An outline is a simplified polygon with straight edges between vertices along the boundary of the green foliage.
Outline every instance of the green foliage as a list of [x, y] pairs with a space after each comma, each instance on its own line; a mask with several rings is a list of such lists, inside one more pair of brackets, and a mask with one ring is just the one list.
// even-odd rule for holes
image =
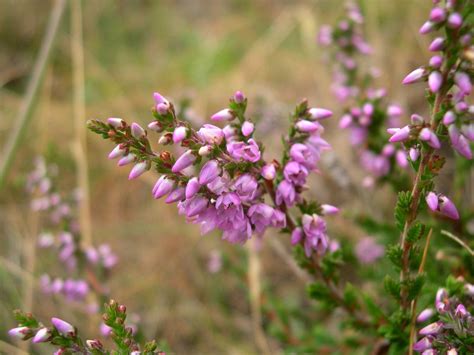
[[395, 219], [396, 225], [399, 231], [402, 232], [407, 219], [410, 207], [412, 200], [412, 194], [408, 191], [398, 193], [398, 198], [395, 209]]
[[374, 323], [376, 323], [381, 319], [385, 316], [384, 315], [379, 305], [377, 305], [372, 297], [366, 294], [362, 294], [362, 300], [370, 317], [371, 317]]
[[316, 272], [312, 269], [311, 264], [309, 260], [306, 256], [304, 250], [304, 248], [300, 245], [296, 245], [293, 249], [293, 256], [298, 265], [303, 269], [304, 269], [313, 274]]
[[422, 223], [418, 222], [415, 222], [409, 229], [407, 234], [406, 241], [411, 244], [412, 244], [418, 241], [423, 235], [425, 231], [425, 227]]
[[329, 308], [333, 307], [337, 304], [332, 295], [325, 284], [321, 282], [312, 282], [307, 288], [308, 295], [313, 299], [323, 303], [323, 305]]
[[449, 295], [453, 296], [454, 295], [460, 295], [462, 291], [464, 286], [464, 282], [456, 279], [453, 275], [449, 275], [446, 280], [446, 289]]
[[358, 302], [357, 297], [357, 291], [355, 287], [351, 283], [347, 282], [345, 285], [343, 296], [344, 302], [348, 307], [352, 308], [356, 306]]
[[305, 200], [297, 205], [300, 210], [302, 214], [306, 214], [310, 215], [315, 214], [321, 215], [322, 213], [321, 205], [315, 200], [313, 200], [309, 202]]
[[386, 249], [386, 256], [393, 264], [393, 265], [399, 269], [401, 269], [402, 265], [402, 256], [403, 252], [402, 249], [399, 244], [395, 244], [388, 246]]
[[399, 282], [395, 280], [390, 276], [386, 275], [384, 279], [384, 287], [387, 292], [393, 297], [397, 300], [400, 300], [400, 296], [401, 286]]
[[321, 267], [324, 277], [329, 279], [336, 280], [339, 278], [339, 268], [344, 264], [343, 255], [343, 251], [340, 249], [332, 253], [327, 253], [321, 260]]
[[406, 289], [407, 293], [407, 298], [409, 301], [413, 300], [418, 297], [421, 291], [425, 281], [425, 279], [424, 275], [417, 275], [416, 277], [407, 279], [403, 283], [403, 287]]

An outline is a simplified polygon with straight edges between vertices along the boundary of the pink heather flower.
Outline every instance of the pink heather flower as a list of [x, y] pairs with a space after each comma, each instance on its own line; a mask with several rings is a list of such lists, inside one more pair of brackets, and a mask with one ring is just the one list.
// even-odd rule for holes
[[171, 169], [173, 173], [177, 173], [192, 165], [196, 161], [196, 157], [193, 152], [194, 151], [188, 150], [179, 157], [174, 164]]
[[329, 241], [328, 240], [326, 222], [321, 217], [316, 214], [311, 215], [305, 214], [302, 217], [302, 223], [303, 229], [305, 236], [305, 240], [304, 247], [306, 256], [309, 258], [313, 250], [317, 252], [320, 256], [327, 250]]
[[410, 128], [408, 125], [396, 130], [392, 135], [392, 137], [390, 137], [389, 142], [393, 143], [397, 142], [401, 142], [405, 141], [409, 138], [410, 132]]
[[316, 122], [312, 122], [308, 120], [301, 120], [296, 123], [296, 127], [300, 132], [307, 133], [315, 132], [321, 129], [321, 125], [320, 124]]
[[119, 144], [112, 150], [108, 156], [109, 159], [113, 159], [117, 158], [121, 156], [125, 153], [126, 149], [122, 148], [123, 147]]
[[410, 73], [403, 79], [402, 83], [406, 85], [409, 84], [415, 83], [421, 80], [425, 77], [426, 73], [425, 69], [423, 68], [417, 68]]
[[339, 208], [336, 207], [332, 205], [327, 204], [323, 204], [322, 203], [321, 208], [323, 215], [334, 215], [339, 213]]
[[444, 20], [446, 17], [446, 13], [445, 9], [439, 7], [435, 7], [431, 10], [430, 15], [430, 20], [434, 22], [439, 22], [444, 21]]
[[433, 344], [433, 338], [431, 337], [425, 336], [427, 337], [424, 337], [413, 345], [413, 350], [417, 351], [418, 352], [423, 352], [428, 349], [431, 349]]
[[314, 169], [318, 160], [319, 160], [319, 155], [315, 155], [316, 151], [309, 148], [306, 144], [296, 143], [291, 146], [289, 154], [292, 160], [297, 162], [309, 169]]
[[219, 122], [222, 121], [229, 121], [234, 119], [235, 117], [235, 115], [233, 111], [229, 109], [224, 109], [220, 111], [211, 116], [211, 120]]
[[100, 327], [100, 331], [103, 336], [106, 337], [110, 336], [112, 332], [112, 328], [108, 326], [104, 323], [101, 323]]
[[205, 210], [208, 206], [209, 200], [203, 196], [197, 195], [192, 198], [187, 200], [186, 199], [185, 213], [188, 218], [191, 218], [199, 214]]
[[108, 124], [116, 128], [119, 128], [123, 126], [124, 122], [121, 118], [108, 118], [107, 120]]
[[439, 290], [438, 288], [435, 299], [435, 303], [439, 303], [442, 302], [448, 298], [448, 294], [446, 290], [447, 289], [441, 288]]
[[239, 104], [243, 103], [245, 100], [245, 95], [240, 91], [236, 91], [234, 95], [234, 101]]
[[309, 173], [307, 169], [301, 164], [298, 164], [300, 163], [294, 161], [290, 161], [285, 165], [284, 169], [284, 173], [285, 179], [297, 186], [301, 186], [305, 184], [306, 180], [307, 177]]
[[256, 179], [252, 175], [248, 174], [242, 174], [235, 180], [232, 186], [236, 193], [242, 201], [252, 201], [257, 195], [259, 193], [258, 188], [258, 183]]
[[425, 199], [428, 206], [432, 211], [436, 211], [438, 208], [438, 196], [433, 192], [429, 192], [426, 196], [426, 198]]
[[455, 315], [458, 317], [463, 318], [471, 314], [467, 311], [467, 310], [463, 304], [459, 304], [456, 308], [455, 311]]
[[177, 188], [171, 192], [165, 200], [165, 203], [169, 204], [172, 203], [182, 200], [185, 198], [185, 188], [183, 187], [179, 187]]
[[373, 237], [368, 236], [363, 238], [358, 242], [356, 246], [355, 253], [360, 263], [365, 264], [372, 264], [383, 256], [385, 251], [383, 246], [377, 243]]
[[419, 30], [419, 33], [422, 34], [426, 34], [432, 31], [433, 31], [434, 27], [434, 23], [430, 21], [426, 21]]
[[232, 125], [227, 125], [223, 128], [223, 132], [226, 140], [229, 142], [235, 139], [235, 138], [237, 134], [238, 133], [236, 128], [231, 126]]
[[188, 182], [186, 186], [185, 195], [187, 199], [189, 199], [193, 197], [199, 190], [201, 186], [199, 182], [197, 177], [192, 177]]
[[173, 180], [167, 178], [164, 175], [159, 178], [152, 191], [153, 195], [155, 199], [158, 199], [166, 195], [171, 192], [174, 188], [175, 184]]
[[464, 95], [470, 95], [470, 94], [472, 90], [472, 84], [469, 75], [463, 72], [459, 72], [455, 74], [455, 78], [454, 79], [456, 84]]
[[410, 152], [409, 153], [411, 161], [417, 161], [420, 155], [420, 153], [419, 149], [415, 148], [411, 147], [413, 148], [410, 148]]
[[199, 130], [197, 133], [200, 138], [205, 142], [209, 144], [213, 144], [220, 145], [222, 142], [224, 138], [224, 133], [222, 129], [216, 126], [209, 124], [204, 124]]
[[462, 24], [462, 16], [458, 13], [455, 12], [450, 15], [449, 16], [447, 22], [447, 26], [450, 28], [454, 29], [458, 29]]
[[30, 336], [32, 332], [30, 328], [26, 327], [22, 326], [24, 327], [17, 327], [9, 330], [8, 332], [9, 336], [16, 339], [25, 340], [26, 337]]
[[455, 122], [456, 118], [456, 114], [452, 111], [447, 111], [444, 116], [443, 119], [443, 124], [447, 126]]
[[283, 203], [290, 207], [294, 204], [296, 198], [296, 194], [294, 186], [289, 182], [286, 180], [282, 180], [284, 181], [281, 181], [277, 188], [276, 193], [276, 201], [277, 205], [281, 205]]
[[435, 313], [434, 309], [430, 308], [426, 308], [428, 309], [425, 309], [421, 312], [420, 313], [417, 318], [417, 322], [421, 323], [425, 322], [431, 318]]
[[254, 124], [248, 121], [245, 121], [242, 125], [242, 134], [246, 137], [250, 136], [253, 133], [254, 129]]
[[145, 136], [145, 130], [138, 124], [134, 122], [134, 123], [131, 124], [131, 133], [134, 138], [139, 139]]
[[309, 115], [311, 119], [316, 120], [328, 118], [332, 116], [333, 115], [332, 111], [322, 108], [310, 108], [308, 111]]
[[395, 152], [395, 146], [391, 144], [386, 144], [383, 148], [381, 154], [386, 157], [388, 157], [392, 156]]
[[303, 236], [304, 236], [302, 228], [298, 227], [294, 229], [291, 235], [291, 244], [294, 245], [298, 244], [303, 240]]
[[234, 159], [239, 160], [243, 159], [244, 160], [252, 162], [256, 162], [260, 160], [261, 154], [258, 144], [253, 139], [249, 139], [247, 143], [241, 142], [232, 142], [227, 145], [227, 149], [229, 153]]
[[211, 182], [220, 175], [221, 171], [221, 169], [217, 160], [209, 160], [209, 161], [205, 163], [200, 172], [199, 177], [199, 184], [204, 185], [205, 185]]
[[51, 331], [47, 328], [43, 327], [37, 332], [32, 341], [34, 343], [39, 343], [47, 341], [51, 336]]
[[331, 27], [327, 25], [324, 25], [320, 27], [320, 29], [317, 40], [318, 40], [319, 44], [326, 46], [332, 43], [332, 29]]
[[130, 153], [120, 159], [117, 164], [119, 166], [124, 166], [129, 164], [133, 162], [135, 159], [136, 158], [134, 154], [132, 153]]
[[403, 110], [400, 106], [396, 105], [389, 105], [387, 109], [387, 114], [392, 117], [398, 117], [402, 115], [403, 114]]
[[421, 329], [419, 332], [420, 335], [435, 335], [440, 332], [443, 327], [443, 323], [439, 321], [430, 324], [427, 326]]
[[443, 60], [441, 56], [436, 55], [432, 57], [431, 56], [429, 63], [430, 66], [435, 69], [439, 69], [441, 67]]
[[439, 207], [438, 205], [440, 213], [452, 219], [457, 220], [459, 219], [459, 214], [453, 202], [446, 197], [446, 196], [442, 195], [441, 197], [440, 195]]
[[350, 114], [346, 114], [342, 116], [339, 122], [339, 127], [343, 129], [347, 128], [352, 124], [353, 120], [351, 115]]
[[51, 320], [52, 323], [58, 332], [66, 336], [74, 335], [75, 331], [75, 330], [73, 326], [65, 321], [58, 318], [53, 317]]
[[453, 147], [458, 153], [462, 155], [468, 159], [472, 159], [472, 151], [469, 143], [467, 139], [461, 134], [460, 133], [456, 126], [454, 124], [449, 126], [448, 131], [451, 143]]
[[372, 115], [374, 111], [374, 106], [370, 103], [365, 103], [362, 108], [364, 115], [368, 116], [372, 116]]
[[262, 177], [267, 180], [272, 180], [274, 179], [276, 175], [276, 171], [275, 166], [271, 163], [269, 164], [267, 164], [262, 167], [261, 172]]
[[160, 104], [169, 104], [169, 101], [163, 96], [160, 93], [156, 92], [153, 95], [155, 102], [157, 105]]
[[134, 166], [130, 172], [129, 177], [128, 179], [130, 180], [138, 178], [140, 176], [148, 170], [148, 162], [144, 161], [143, 161], [141, 162], [140, 162], [135, 165]]
[[258, 234], [262, 234], [269, 225], [271, 224], [274, 213], [274, 209], [266, 204], [262, 203], [253, 204], [249, 209], [247, 214], [255, 228], [255, 230]]
[[175, 143], [179, 143], [185, 139], [187, 134], [187, 128], [183, 126], [182, 126], [175, 128], [175, 130], [173, 132], [173, 142]]
[[[443, 49], [444, 49], [446, 41], [445, 38], [441, 37], [438, 37], [434, 39], [429, 46], [429, 51], [434, 52], [440, 51]], [[431, 63], [430, 64], [431, 66]]]
[[462, 133], [468, 140], [473, 141], [474, 141], [474, 123], [469, 123], [471, 124], [465, 124], [461, 126], [461, 131]]
[[428, 81], [430, 89], [434, 93], [439, 91], [443, 82], [443, 78], [440, 72], [436, 71], [433, 71], [429, 76]]

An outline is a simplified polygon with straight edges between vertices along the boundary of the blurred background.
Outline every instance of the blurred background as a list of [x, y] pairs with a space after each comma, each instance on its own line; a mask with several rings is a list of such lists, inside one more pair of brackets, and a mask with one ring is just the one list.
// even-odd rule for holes
[[[262, 125], [256, 136], [268, 146], [266, 157], [277, 156], [281, 134], [286, 131], [288, 114], [297, 102], [306, 97], [311, 105], [328, 108], [336, 112], [335, 119], [327, 123], [325, 137], [332, 145], [337, 167], [330, 160], [313, 181], [310, 193], [320, 201], [337, 205], [348, 211], [369, 208], [357, 195], [365, 191], [353, 191], [353, 186], [358, 186], [362, 176], [348, 142], [347, 132], [341, 132], [337, 126], [339, 108], [329, 89], [332, 75], [330, 62], [316, 42], [317, 29], [323, 24], [333, 24], [344, 12], [344, 0], [287, 1], [245, 0], [217, 1], [85, 0], [81, 2], [83, 34], [84, 75], [85, 109], [84, 119], [118, 117], [145, 124], [151, 121], [152, 92], [157, 91], [176, 101], [190, 100], [192, 109], [189, 113], [198, 125], [212, 114], [225, 107], [230, 96], [238, 89], [248, 96], [250, 116], [261, 117]], [[152, 174], [132, 182], [127, 181], [129, 168], [118, 168], [107, 157], [111, 144], [88, 132], [86, 136], [92, 236], [94, 243], [108, 242], [120, 258], [110, 280], [110, 294], [140, 317], [140, 328], [146, 338], [164, 339], [175, 354], [206, 353], [251, 354], [260, 352], [256, 341], [249, 298], [247, 273], [249, 258], [256, 257], [260, 273], [257, 283], [274, 297], [297, 307], [314, 307], [305, 303], [304, 281], [294, 273], [271, 240], [279, 237], [285, 246], [289, 245], [286, 236], [268, 232], [257, 255], [249, 257], [248, 248], [222, 243], [217, 232], [201, 238], [197, 226], [186, 225], [174, 206], [153, 200], [150, 191], [155, 178]], [[55, 267], [42, 250], [34, 250], [40, 225], [24, 188], [26, 176], [32, 169], [35, 156], [44, 155], [58, 166], [60, 188], [71, 190], [77, 186], [77, 155], [73, 144], [78, 134], [74, 124], [72, 30], [74, 13], [67, 2], [41, 83], [35, 96], [36, 104], [0, 194], [0, 352], [13, 353], [5, 331], [15, 325], [11, 309], [28, 307], [45, 322], [54, 314], [78, 325], [84, 335], [98, 333], [91, 325], [99, 320], [73, 309], [60, 300], [43, 295], [34, 287], [29, 302], [26, 290], [36, 284], [41, 272]], [[406, 73], [428, 60], [428, 39], [417, 35], [432, 3], [426, 0], [364, 0], [359, 2], [366, 17], [365, 29], [368, 41], [374, 48], [374, 54], [366, 60], [380, 69], [379, 85], [387, 88], [390, 101], [399, 103], [409, 112], [426, 113], [422, 91], [415, 87], [402, 87], [400, 83]], [[12, 133], [55, 1], [0, 0], [0, 139], [2, 150]], [[392, 216], [394, 196], [390, 190], [371, 191], [370, 201], [382, 216]], [[342, 218], [336, 217], [329, 222], [331, 230], [360, 237]], [[224, 264], [218, 272], [209, 272], [209, 259], [221, 255]], [[280, 343], [270, 337], [267, 341], [273, 352], [281, 351]], [[339, 182], [345, 170], [351, 182]], [[29, 351], [41, 353], [45, 348], [33, 347]]]

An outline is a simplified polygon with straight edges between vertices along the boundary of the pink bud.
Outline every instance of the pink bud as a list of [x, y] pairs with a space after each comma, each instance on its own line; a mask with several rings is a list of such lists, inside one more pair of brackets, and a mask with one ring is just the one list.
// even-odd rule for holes
[[419, 158], [420, 152], [417, 148], [415, 148], [411, 147], [409, 153], [410, 159], [414, 162]]
[[463, 304], [460, 304], [456, 307], [455, 314], [458, 318], [459, 317], [463, 318], [469, 315], [469, 313]]
[[417, 318], [417, 322], [422, 323], [430, 319], [434, 314], [435, 313], [433, 309], [432, 308], [428, 308], [420, 312], [420, 313]]
[[173, 181], [167, 178], [164, 175], [159, 178], [152, 191], [154, 199], [158, 199], [166, 195], [172, 191], [175, 185]]
[[452, 218], [450, 219], [458, 220], [459, 218], [459, 214], [453, 202], [450, 200], [445, 196], [441, 196], [440, 198], [439, 207], [440, 212], [447, 217]]
[[116, 128], [119, 128], [123, 126], [124, 122], [121, 118], [108, 118], [107, 120], [108, 124]]
[[163, 96], [160, 93], [156, 92], [153, 94], [154, 98], [154, 99], [157, 105], [160, 104], [169, 104], [169, 101]]
[[439, 69], [441, 67], [443, 60], [441, 56], [436, 55], [432, 57], [431, 56], [429, 63], [430, 66], [435, 69]]
[[162, 127], [160, 123], [158, 121], [154, 121], [150, 123], [149, 122], [148, 127], [149, 129], [156, 132], [160, 132], [162, 131]]
[[310, 108], [308, 111], [310, 118], [314, 120], [321, 119], [323, 119], [331, 117], [333, 115], [332, 111], [322, 108]]
[[167, 114], [169, 109], [169, 104], [167, 103], [160, 103], [156, 105], [156, 109], [159, 114], [162, 115], [162, 116]]
[[419, 81], [423, 79], [426, 74], [426, 72], [424, 68], [417, 68], [406, 76], [403, 80], [402, 83], [405, 84], [405, 85], [414, 83]]
[[456, 116], [454, 112], [452, 111], [447, 111], [444, 116], [443, 119], [443, 124], [447, 126], [455, 122], [456, 118]]
[[31, 335], [32, 331], [27, 327], [23, 327], [17, 327], [9, 330], [8, 332], [9, 336], [16, 339], [25, 340], [25, 338]]
[[274, 165], [270, 163], [271, 164], [266, 164], [266, 165], [262, 167], [261, 174], [264, 179], [268, 180], [272, 180], [275, 178], [276, 174], [275, 166]]
[[204, 124], [199, 130], [197, 133], [200, 138], [205, 142], [209, 144], [215, 144], [220, 145], [224, 138], [224, 133], [222, 129], [216, 126], [209, 124]]
[[347, 128], [348, 127], [352, 124], [352, 117], [350, 114], [346, 114], [342, 116], [339, 122], [339, 127], [343, 129]]
[[447, 22], [447, 26], [450, 28], [454, 29], [458, 29], [462, 24], [462, 16], [458, 13], [455, 12], [450, 15], [449, 16]]
[[146, 161], [142, 161], [134, 165], [134, 166], [130, 172], [128, 179], [131, 180], [138, 178], [140, 176], [148, 170], [148, 164]]
[[172, 173], [177, 173], [192, 165], [196, 161], [196, 157], [193, 152], [194, 151], [188, 150], [180, 156], [174, 164], [172, 168]]
[[136, 157], [135, 156], [133, 153], [130, 153], [123, 157], [119, 160], [117, 165], [121, 167], [129, 164], [134, 161]]
[[472, 84], [469, 75], [463, 72], [459, 72], [455, 74], [455, 78], [454, 79], [456, 84], [465, 96], [466, 95], [470, 95], [470, 94], [472, 90]]
[[424, 123], [424, 118], [421, 116], [417, 114], [412, 114], [411, 117], [411, 122], [415, 125], [419, 125]]
[[204, 164], [204, 165], [201, 170], [199, 176], [199, 184], [204, 185], [205, 185], [212, 182], [212, 181], [218, 177], [221, 172], [221, 169], [217, 160], [211, 160]]
[[419, 334], [422, 335], [434, 335], [440, 332], [443, 327], [443, 323], [441, 322], [434, 322], [423, 328], [419, 331]]
[[382, 154], [383, 156], [388, 157], [392, 156], [395, 152], [395, 146], [391, 144], [387, 144], [383, 147], [382, 152]]
[[120, 144], [119, 144], [112, 150], [108, 156], [109, 159], [114, 159], [120, 157], [118, 156], [123, 156], [124, 152], [125, 154], [126, 149], [122, 148]]
[[444, 300], [448, 298], [448, 295], [446, 289], [442, 288], [440, 288], [439, 290], [438, 288], [435, 299], [435, 303], [443, 302]]
[[429, 86], [431, 91], [435, 93], [439, 91], [443, 82], [443, 78], [440, 72], [436, 71], [433, 71], [429, 76], [428, 80]]
[[444, 21], [444, 20], [446, 17], [446, 12], [443, 8], [437, 7], [435, 7], [431, 10], [430, 15], [430, 20], [434, 22], [439, 22]]
[[198, 155], [201, 156], [207, 156], [211, 153], [213, 148], [209, 145], [204, 145], [206, 146], [202, 146], [198, 151]]
[[179, 143], [185, 139], [187, 134], [187, 128], [183, 126], [176, 127], [173, 133], [173, 142], [175, 143]]
[[245, 101], [245, 97], [243, 93], [240, 91], [236, 91], [234, 95], [234, 101], [239, 104], [243, 103]]
[[248, 121], [245, 121], [242, 126], [242, 134], [246, 137], [250, 136], [253, 133], [254, 129], [254, 124]]
[[401, 128], [399, 129], [390, 137], [389, 142], [393, 143], [398, 142], [402, 142], [408, 139], [410, 134], [410, 129], [408, 125]]
[[185, 193], [186, 198], [189, 199], [193, 197], [199, 190], [201, 186], [198, 181], [198, 178], [196, 177], [192, 177], [188, 182], [186, 186]]
[[185, 188], [183, 187], [179, 187], [177, 188], [171, 192], [165, 200], [166, 203], [168, 204], [172, 203], [185, 199]]
[[131, 133], [134, 138], [139, 139], [145, 136], [145, 132], [143, 128], [138, 124], [136, 123], [132, 123], [131, 128]]
[[294, 229], [291, 235], [291, 244], [294, 245], [299, 244], [301, 241], [304, 235], [302, 228], [298, 227]]
[[396, 153], [395, 158], [397, 163], [401, 168], [405, 168], [408, 166], [408, 162], [406, 152], [402, 150], [398, 150]]
[[425, 337], [424, 337], [413, 345], [413, 350], [425, 354], [426, 350], [430, 350], [432, 347], [433, 341], [432, 337], [427, 337], [429, 336]]
[[32, 342], [35, 343], [39, 343], [47, 341], [51, 336], [51, 333], [49, 329], [47, 328], [41, 328], [36, 334], [33, 339]]
[[321, 125], [316, 122], [312, 122], [307, 120], [301, 120], [296, 123], [296, 128], [300, 131], [306, 133], [308, 133], [318, 131], [321, 127]]
[[461, 126], [461, 131], [464, 136], [471, 141], [474, 141], [474, 123], [469, 123], [471, 124], [465, 124]]
[[211, 120], [220, 122], [221, 121], [227, 121], [232, 120], [236, 117], [235, 116], [232, 110], [228, 109], [224, 109], [220, 111], [211, 116]]
[[403, 113], [403, 111], [401, 107], [397, 105], [389, 105], [387, 110], [387, 114], [391, 117], [398, 117], [402, 115]]
[[434, 29], [434, 23], [430, 21], [426, 21], [419, 30], [419, 33], [422, 34], [426, 34], [430, 32]]
[[326, 204], [322, 204], [321, 207], [322, 213], [325, 215], [334, 215], [339, 213], [339, 208], [336, 207], [332, 205]]
[[433, 192], [429, 192], [426, 196], [426, 198], [425, 199], [428, 206], [432, 211], [436, 211], [438, 207], [438, 196]]
[[69, 336], [74, 335], [75, 331], [74, 327], [70, 324], [58, 318], [53, 317], [51, 320], [54, 326], [58, 332], [66, 336]]

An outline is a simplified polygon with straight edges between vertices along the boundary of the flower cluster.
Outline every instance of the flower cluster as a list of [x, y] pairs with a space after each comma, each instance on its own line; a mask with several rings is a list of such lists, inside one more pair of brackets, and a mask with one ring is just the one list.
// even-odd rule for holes
[[53, 317], [51, 320], [52, 326], [48, 327], [39, 322], [32, 314], [15, 311], [15, 316], [18, 322], [18, 326], [9, 330], [9, 335], [13, 338], [20, 340], [25, 340], [32, 339], [32, 343], [49, 343], [57, 348], [54, 355], [77, 354], [94, 354], [98, 355], [114, 353], [139, 355], [144, 354], [150, 355], [154, 354], [159, 355], [166, 355], [163, 351], [159, 350], [155, 341], [151, 341], [143, 346], [143, 350], [140, 350], [140, 345], [134, 340], [132, 329], [124, 325], [124, 322], [127, 317], [126, 307], [117, 303], [116, 301], [112, 300], [104, 306], [103, 321], [110, 327], [113, 340], [117, 348], [112, 352], [105, 349], [100, 340], [96, 339], [83, 340], [79, 336], [78, 330], [71, 324], [59, 318]]
[[[109, 118], [106, 123], [97, 120], [89, 121], [89, 129], [115, 142], [116, 146], [109, 155], [110, 160], [118, 158], [118, 166], [134, 163], [128, 178], [133, 180], [154, 167], [161, 175], [152, 190], [153, 198], [158, 199], [164, 197], [166, 203], [177, 203], [179, 213], [185, 216], [188, 221], [200, 225], [202, 234], [218, 229], [223, 232], [222, 238], [232, 243], [244, 243], [254, 234], [262, 236], [268, 227], [283, 228], [287, 226], [286, 208], [301, 200], [299, 196], [310, 172], [316, 169], [320, 154], [328, 145], [320, 136], [323, 130], [319, 120], [329, 117], [331, 113], [325, 109], [308, 107], [306, 101], [298, 106], [296, 119], [290, 131], [288, 151], [282, 163], [275, 161], [268, 163], [264, 161], [260, 144], [254, 139], [255, 123], [246, 117], [247, 99], [240, 90], [231, 97], [229, 106], [211, 116], [212, 121], [226, 124], [223, 128], [208, 123], [196, 130], [187, 122], [177, 117], [173, 104], [159, 93], [154, 93], [155, 105], [152, 112], [155, 118], [148, 126], [149, 130], [161, 134], [158, 143], [165, 146], [174, 144], [184, 152], [176, 159], [171, 152], [165, 150], [159, 153], [153, 150], [146, 130], [136, 123], [129, 125], [121, 118]], [[278, 187], [273, 191], [273, 179], [277, 181]], [[270, 202], [265, 199], [269, 194]]]
[[347, 15], [333, 28], [324, 25], [320, 30], [319, 37], [319, 43], [325, 46], [334, 45], [334, 68], [333, 91], [339, 102], [347, 104], [338, 126], [344, 129], [350, 129], [351, 134], [350, 139], [352, 145], [359, 147], [360, 163], [364, 171], [368, 174], [364, 180], [364, 185], [368, 187], [372, 186], [376, 180], [385, 177], [392, 171], [395, 164], [405, 169], [408, 165], [407, 154], [403, 149], [398, 149], [392, 144], [387, 144], [383, 136], [386, 128], [396, 124], [403, 112], [400, 106], [393, 104], [387, 105], [385, 102], [386, 90], [371, 87], [378, 70], [372, 69], [365, 73], [358, 56], [370, 54], [371, 49], [364, 39], [362, 27], [364, 17], [355, 3], [347, 2]]
[[[92, 291], [91, 282], [81, 277], [81, 272], [86, 268], [94, 271], [94, 275], [101, 280], [100, 284], [102, 288], [110, 271], [117, 262], [117, 257], [111, 250], [110, 245], [102, 244], [97, 247], [83, 245], [76, 216], [77, 203], [80, 197], [78, 192], [74, 191], [71, 196], [63, 195], [57, 191], [57, 187], [54, 179], [57, 174], [57, 168], [53, 166], [48, 166], [42, 157], [36, 159], [34, 171], [27, 177], [27, 190], [32, 196], [31, 208], [36, 211], [41, 211], [47, 216], [43, 226], [43, 230], [38, 237], [38, 247], [45, 249], [55, 249], [58, 259], [65, 267], [68, 272], [67, 278], [53, 277], [44, 273], [40, 278], [40, 284], [42, 291], [46, 294], [62, 294], [66, 300], [85, 302]], [[87, 304], [86, 311], [95, 312], [98, 308], [96, 304]]]
[[[472, 341], [474, 334], [474, 318], [470, 313], [464, 304], [460, 303], [456, 297], [449, 297], [446, 289], [442, 288], [437, 291], [435, 302], [435, 309], [428, 308], [422, 311], [417, 318], [417, 322], [422, 323], [436, 319], [436, 321], [425, 326], [419, 331], [419, 335], [423, 337], [413, 345], [413, 349], [426, 355], [431, 354], [447, 354], [454, 355], [467, 353], [471, 353], [474, 349], [474, 345]], [[470, 289], [473, 285], [466, 285], [466, 294], [471, 297], [470, 303], [472, 304], [472, 296], [474, 295]]]

